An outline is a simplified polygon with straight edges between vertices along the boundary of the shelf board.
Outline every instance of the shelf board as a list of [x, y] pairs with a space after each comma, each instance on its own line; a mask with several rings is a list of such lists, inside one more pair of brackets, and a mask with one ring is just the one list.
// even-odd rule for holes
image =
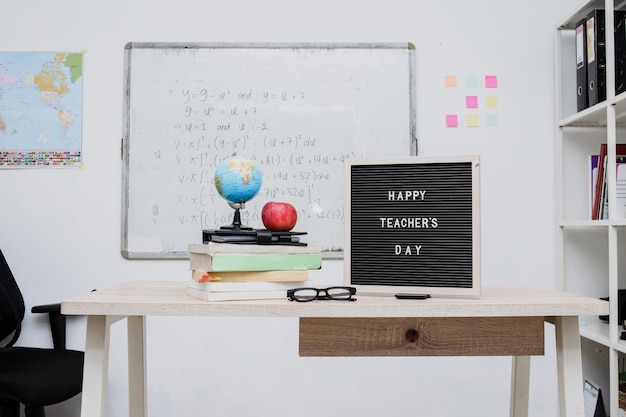
[[626, 354], [626, 341], [621, 340], [620, 339], [614, 347], [614, 349], [615, 349], [624, 354]]
[[[580, 335], [588, 339], [605, 346], [610, 346], [609, 329], [609, 324], [600, 320], [586, 317], [580, 320], [579, 326], [580, 330]], [[623, 347], [626, 348], [626, 343]]]
[[559, 127], [607, 127], [607, 114], [606, 109], [607, 105], [607, 101], [602, 102], [562, 119], [559, 124]]
[[616, 117], [617, 126], [621, 127], [626, 126], [626, 91], [613, 98], [611, 102], [614, 104]]
[[562, 21], [557, 25], [557, 29], [575, 29], [575, 26], [578, 21], [587, 15], [588, 12], [594, 9], [603, 9], [605, 4], [604, 0], [586, 0], [581, 4], [573, 11]]
[[[601, 227], [605, 227], [609, 226], [609, 220], [596, 220], [580, 219], [578, 220], [563, 220], [559, 221], [559, 226], [563, 228], [588, 228]], [[626, 224], [626, 219], [619, 219], [625, 226]]]
[[618, 218], [620, 219], [602, 220], [588, 220], [584, 219], [576, 220], [565, 220], [559, 221], [559, 227], [564, 228], [597, 228], [606, 227], [610, 226], [619, 228], [626, 227], [626, 218]]
[[619, 94], [593, 106], [563, 118], [557, 125], [562, 128], [573, 127], [582, 127], [603, 128], [607, 128], [607, 106], [614, 106], [615, 112], [616, 126], [621, 127], [626, 127], [626, 92]]

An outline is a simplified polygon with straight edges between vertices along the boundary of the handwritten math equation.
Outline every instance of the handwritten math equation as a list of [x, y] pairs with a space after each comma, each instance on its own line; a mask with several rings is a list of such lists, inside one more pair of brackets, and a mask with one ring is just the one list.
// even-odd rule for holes
[[[263, 185], [258, 195], [241, 211], [242, 221], [256, 228], [263, 228], [260, 216], [262, 205], [269, 201], [284, 201], [292, 203], [299, 212], [298, 230], [311, 231], [315, 229], [314, 222], [326, 222], [332, 227], [343, 228], [343, 191], [337, 194], [336, 189], [343, 186], [344, 160], [363, 156], [349, 148], [342, 150], [337, 141], [319, 127], [325, 117], [318, 104], [309, 99], [313, 95], [301, 90], [183, 88], [169, 91], [174, 104], [167, 116], [172, 138], [168, 141], [157, 143], [151, 151], [153, 166], [165, 165], [170, 173], [168, 189], [178, 190], [168, 203], [179, 207], [176, 222], [182, 225], [193, 225], [207, 230], [232, 223], [233, 211], [214, 189], [214, 171], [223, 160], [233, 155], [250, 158], [257, 162], [263, 174]], [[294, 113], [293, 120], [284, 115]]]

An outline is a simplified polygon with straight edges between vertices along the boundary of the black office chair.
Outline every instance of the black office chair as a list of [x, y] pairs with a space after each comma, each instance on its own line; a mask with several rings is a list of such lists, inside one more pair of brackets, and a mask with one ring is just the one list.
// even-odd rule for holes
[[0, 417], [19, 417], [20, 404], [24, 405], [25, 417], [45, 417], [44, 406], [55, 404], [66, 400], [81, 393], [84, 356], [83, 352], [65, 349], [65, 316], [60, 314], [60, 304], [54, 304], [32, 307], [32, 313], [48, 313], [53, 340], [54, 349], [13, 346], [21, 333], [21, 323], [24, 317], [25, 307], [22, 295], [4, 256], [0, 249]]

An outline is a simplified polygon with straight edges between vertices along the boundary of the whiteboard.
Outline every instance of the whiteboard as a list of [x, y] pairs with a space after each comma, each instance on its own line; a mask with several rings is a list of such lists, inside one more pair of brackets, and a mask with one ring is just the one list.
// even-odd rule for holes
[[202, 231], [231, 224], [234, 212], [215, 190], [213, 177], [216, 166], [231, 154], [254, 159], [263, 173], [262, 190], [241, 212], [242, 224], [262, 230], [261, 209], [267, 201], [282, 201], [292, 203], [298, 209], [298, 221], [294, 230], [306, 233], [302, 241], [320, 244], [326, 257], [342, 257], [344, 242], [344, 161], [364, 157], [397, 157], [417, 154], [417, 139], [415, 135], [415, 47], [411, 44], [207, 44], [130, 43], [125, 46], [125, 100], [124, 104], [122, 234], [121, 253], [128, 258], [186, 258], [189, 243], [202, 243]]

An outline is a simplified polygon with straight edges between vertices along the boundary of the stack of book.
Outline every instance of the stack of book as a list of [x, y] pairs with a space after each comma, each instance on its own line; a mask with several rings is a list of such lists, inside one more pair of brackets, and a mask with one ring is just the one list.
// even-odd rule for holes
[[287, 289], [307, 286], [310, 270], [320, 269], [322, 260], [320, 245], [293, 246], [289, 245], [267, 245], [220, 243], [211, 241], [206, 244], [191, 244], [188, 248], [190, 259], [191, 276], [188, 281], [187, 294], [208, 301], [286, 298]]
[[[603, 143], [600, 148], [600, 154], [589, 156], [590, 172], [590, 208], [592, 220], [596, 220], [609, 219], [608, 206], [607, 169], [611, 166], [608, 162], [607, 155], [607, 145]], [[616, 175], [616, 203], [617, 213], [611, 215], [612, 217], [622, 219], [626, 217], [626, 144], [617, 144], [615, 165]]]

